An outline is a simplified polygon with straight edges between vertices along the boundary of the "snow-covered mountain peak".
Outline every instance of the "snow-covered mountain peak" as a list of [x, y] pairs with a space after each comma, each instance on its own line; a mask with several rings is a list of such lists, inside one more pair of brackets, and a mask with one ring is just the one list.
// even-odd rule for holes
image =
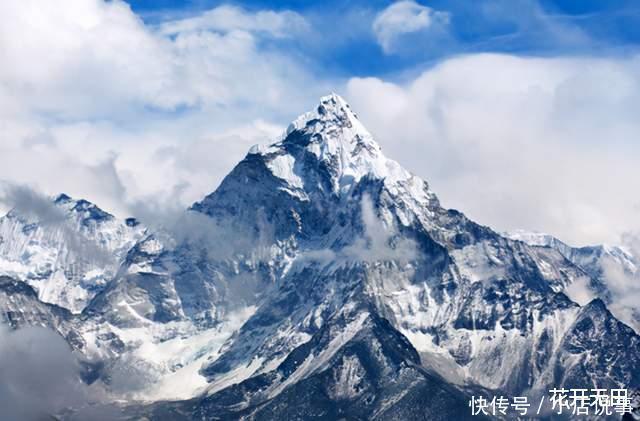
[[633, 300], [634, 291], [638, 291], [638, 281], [640, 277], [640, 259], [619, 246], [612, 246], [604, 244], [578, 247], [570, 246], [551, 235], [543, 233], [518, 230], [502, 234], [509, 238], [521, 241], [531, 246], [549, 248], [558, 252], [590, 277], [590, 281], [580, 280], [569, 286], [565, 291], [570, 298], [579, 303], [583, 303], [592, 297], [601, 297], [617, 318], [638, 329], [640, 325], [640, 310], [637, 304], [637, 300]]
[[[315, 110], [304, 114], [294, 121], [281, 139], [268, 146], [254, 146], [244, 158], [223, 181], [217, 190], [192, 206], [192, 210], [220, 219], [231, 217], [234, 223], [243, 225], [243, 229], [250, 232], [265, 231], [264, 224], [255, 222], [266, 220], [276, 233], [275, 237], [281, 240], [296, 236], [319, 239], [320, 243], [331, 242], [336, 246], [348, 244], [353, 238], [353, 234], [337, 233], [341, 229], [359, 232], [361, 228], [363, 197], [371, 195], [376, 215], [389, 224], [399, 221], [405, 226], [419, 220], [421, 224], [430, 224], [431, 210], [439, 209], [439, 202], [425, 181], [405, 170], [401, 165], [384, 155], [380, 147], [358, 119], [356, 115], [341, 97], [333, 94], [322, 98]], [[336, 227], [342, 227], [329, 236], [325, 235]], [[346, 224], [347, 218], [353, 218], [354, 224]]]
[[64, 193], [60, 193], [54, 200], [54, 203], [58, 205], [61, 205], [69, 203], [75, 201], [70, 196]]
[[297, 130], [304, 130], [310, 125], [317, 128], [316, 124], [323, 124], [337, 127], [350, 128], [354, 135], [359, 135], [370, 140], [373, 146], [379, 149], [379, 146], [372, 141], [371, 135], [362, 124], [347, 102], [342, 97], [332, 92], [331, 94], [320, 98], [320, 102], [315, 110], [302, 114], [291, 123], [287, 129], [287, 135]]
[[53, 203], [58, 207], [68, 213], [68, 215], [73, 216], [86, 223], [90, 221], [94, 221], [98, 223], [115, 220], [114, 216], [98, 207], [98, 206], [84, 199], [75, 199], [64, 193], [61, 193], [54, 199]]
[[36, 290], [40, 300], [60, 306], [78, 314], [115, 274], [122, 258], [131, 247], [145, 235], [146, 230], [133, 218], [121, 220], [85, 199], [75, 199], [64, 193], [57, 196], [35, 200], [29, 205], [13, 209], [5, 216], [0, 218], [0, 275], [7, 275], [26, 282]]
[[511, 239], [521, 241], [532, 246], [551, 247], [560, 251], [564, 254], [570, 254], [572, 250], [581, 250], [582, 254], [588, 254], [598, 258], [605, 256], [609, 256], [620, 261], [631, 262], [637, 258], [622, 247], [603, 244], [588, 246], [574, 247], [567, 244], [550, 234], [534, 231], [530, 231], [519, 229], [503, 233], [504, 236]]
[[503, 233], [504, 236], [511, 239], [521, 241], [532, 246], [548, 247], [559, 248], [568, 248], [569, 246], [552, 235], [546, 233], [521, 229], [517, 229], [515, 230]]
[[332, 191], [338, 193], [350, 190], [352, 186], [366, 176], [392, 183], [409, 180], [414, 177], [396, 162], [385, 157], [379, 145], [344, 99], [333, 93], [321, 98], [318, 106], [312, 111], [303, 114], [293, 121], [279, 141], [268, 146], [253, 146], [248, 155], [262, 155], [272, 173], [277, 177], [287, 181], [290, 186], [303, 190], [305, 182], [305, 172], [309, 173], [310, 161], [315, 161], [319, 171], [328, 176]]

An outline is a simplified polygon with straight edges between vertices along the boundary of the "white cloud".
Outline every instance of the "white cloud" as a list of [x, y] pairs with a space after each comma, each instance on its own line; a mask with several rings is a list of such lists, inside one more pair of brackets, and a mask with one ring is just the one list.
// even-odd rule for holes
[[0, 324], [0, 378], [0, 405], [4, 419], [28, 420], [52, 418], [52, 415], [70, 406], [86, 404], [89, 395], [79, 379], [80, 367], [67, 343], [55, 332], [39, 327], [30, 327], [11, 332], [6, 325]]
[[146, 26], [123, 1], [71, 0], [62, 7], [58, 4], [41, 0], [26, 0], [19, 2], [3, 2], [0, 6], [0, 47], [5, 65], [0, 70], [4, 93], [11, 101], [19, 100], [27, 110], [53, 114], [67, 119], [116, 117], [125, 120], [131, 112], [154, 108], [170, 111], [183, 106], [221, 105], [249, 99], [271, 103], [280, 99], [287, 82], [300, 80], [302, 69], [284, 56], [257, 49], [260, 33], [283, 34], [285, 30], [304, 26], [304, 19], [293, 12], [259, 12], [252, 14], [236, 7], [221, 6], [198, 17], [164, 24], [159, 32], [170, 32], [172, 37], [164, 36]]
[[228, 32], [238, 30], [266, 33], [275, 37], [291, 37], [309, 29], [305, 19], [297, 13], [290, 11], [277, 12], [271, 11], [259, 11], [254, 14], [250, 14], [234, 6], [223, 5], [197, 16], [169, 22], [160, 25], [160, 33], [171, 35], [194, 31], [200, 31], [204, 30], [222, 32]]
[[339, 259], [344, 258], [349, 261], [358, 261], [371, 262], [393, 260], [405, 263], [417, 257], [417, 246], [415, 242], [411, 240], [403, 238], [397, 238], [397, 232], [395, 226], [389, 226], [379, 218], [376, 214], [372, 200], [368, 195], [362, 197], [361, 208], [363, 229], [364, 227], [363, 237], [354, 239], [354, 243], [344, 248], [338, 256]]
[[372, 200], [370, 196], [364, 195], [361, 201], [361, 210], [362, 236], [354, 238], [352, 243], [337, 251], [326, 249], [315, 250], [304, 253], [301, 257], [302, 261], [314, 261], [324, 265], [328, 264], [362, 262], [372, 263], [383, 261], [399, 261], [402, 265], [418, 257], [418, 248], [415, 241], [399, 236], [392, 219], [380, 217], [376, 214]]
[[582, 306], [584, 306], [597, 297], [596, 295], [590, 287], [590, 283], [591, 281], [589, 277], [585, 276], [584, 277], [580, 277], [573, 281], [563, 292], [573, 301], [577, 303]]
[[430, 182], [445, 206], [458, 208], [474, 219], [502, 231], [520, 228], [549, 232], [570, 243], [578, 245], [603, 242], [618, 243], [623, 232], [640, 230], [636, 192], [640, 190], [638, 172], [640, 120], [634, 115], [640, 104], [640, 60], [637, 56], [623, 59], [607, 58], [520, 58], [512, 56], [487, 54], [466, 56], [447, 60], [406, 83], [398, 84], [374, 78], [355, 78], [349, 81], [346, 95], [352, 106], [378, 139], [387, 154]]
[[[315, 105], [318, 97], [332, 90], [340, 91], [343, 84], [314, 76], [306, 62], [285, 49], [288, 34], [308, 30], [303, 18], [293, 12], [251, 11], [225, 5], [191, 18], [165, 22], [152, 28], [145, 24], [122, 1], [70, 0], [63, 7], [44, 0], [26, 0], [19, 2], [0, 2], [0, 60], [11, 65], [0, 66], [0, 179], [30, 185], [52, 195], [63, 191], [87, 199], [123, 216], [142, 200], [169, 202], [183, 208], [214, 189], [253, 144], [269, 141], [297, 114]], [[372, 78], [353, 78], [344, 89], [353, 106], [390, 156], [431, 182], [446, 206], [459, 208], [478, 221], [502, 230], [521, 228], [550, 232], [571, 243], [618, 243], [621, 233], [640, 230], [637, 166], [639, 122], [634, 113], [640, 104], [640, 59], [594, 58], [521, 58], [505, 55], [474, 55], [447, 60], [403, 84]], [[392, 10], [413, 10], [414, 22], [400, 27], [431, 35], [436, 12], [412, 2], [398, 2], [379, 15], [377, 22], [401, 22], [382, 15]], [[394, 49], [405, 37], [386, 34]]]
[[604, 280], [606, 280], [607, 289], [611, 292], [612, 301], [609, 306], [613, 314], [618, 318], [626, 323], [637, 331], [640, 331], [640, 270], [633, 272], [626, 270], [612, 259], [604, 259], [602, 263]]
[[95, 201], [106, 208], [121, 214], [127, 211], [127, 202], [145, 196], [160, 194], [167, 196], [178, 186], [185, 186], [182, 199], [186, 205], [214, 189], [221, 178], [246, 152], [253, 143], [262, 142], [279, 132], [279, 126], [307, 107], [329, 89], [277, 45], [278, 40], [306, 27], [304, 19], [293, 12], [247, 11], [237, 7], [221, 6], [194, 18], [168, 22], [155, 28], [145, 25], [123, 1], [69, 0], [64, 6], [44, 0], [0, 2], [0, 58], [4, 64], [0, 71], [0, 179], [31, 185], [52, 194], [62, 191]]
[[438, 11], [419, 4], [411, 0], [402, 0], [392, 4], [379, 13], [374, 20], [372, 28], [378, 42], [385, 53], [391, 53], [402, 40], [403, 35], [423, 31], [436, 26], [444, 26], [448, 24], [449, 20], [449, 13]]
[[140, 106], [147, 104], [170, 109], [188, 100], [179, 92], [172, 76], [172, 57], [162, 40], [145, 31], [143, 24], [122, 1], [108, 3], [96, 0], [71, 0], [62, 7], [54, 2], [26, 0], [19, 2], [2, 2], [0, 9], [2, 24], [0, 28], [0, 47], [5, 65], [0, 70], [4, 93], [14, 101], [19, 101], [24, 111], [55, 114], [56, 117], [73, 118], [80, 116], [104, 116], [113, 112], [131, 112], [131, 107], [123, 110], [114, 105]]

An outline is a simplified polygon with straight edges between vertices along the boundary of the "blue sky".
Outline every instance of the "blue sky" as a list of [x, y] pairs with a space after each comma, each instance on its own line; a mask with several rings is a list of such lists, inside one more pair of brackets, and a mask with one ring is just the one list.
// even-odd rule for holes
[[315, 36], [298, 40], [286, 47], [296, 49], [308, 59], [315, 61], [322, 71], [330, 71], [340, 75], [361, 76], [379, 76], [410, 71], [430, 65], [448, 56], [478, 52], [504, 52], [527, 55], [548, 56], [562, 54], [623, 54], [626, 50], [636, 48], [640, 41], [640, 2], [629, 0], [600, 1], [596, 0], [446, 0], [418, 1], [420, 5], [449, 14], [450, 18], [446, 33], [434, 34], [426, 31], [406, 37], [407, 44], [413, 44], [391, 54], [384, 54], [371, 30], [370, 24], [378, 13], [394, 2], [378, 0], [356, 1], [343, 0], [311, 1], [238, 1], [226, 2], [203, 0], [184, 1], [164, 0], [127, 0], [133, 10], [149, 23], [156, 23], [163, 20], [196, 15], [214, 7], [231, 4], [250, 10], [292, 10], [302, 15], [314, 26]]
[[640, 160], [640, 29], [640, 1], [570, 1], [532, 0], [266, 1], [74, 0], [0, 1], [0, 181], [0, 209], [12, 207], [2, 196], [2, 183], [27, 185], [52, 196], [61, 192], [91, 200], [119, 215], [152, 215], [154, 209], [183, 209], [212, 191], [253, 144], [273, 142], [296, 116], [316, 106], [319, 97], [333, 91], [346, 98], [387, 155], [429, 182], [444, 204], [498, 230], [525, 229], [549, 232], [575, 245], [606, 242], [617, 244], [640, 236], [640, 182], [636, 169]]

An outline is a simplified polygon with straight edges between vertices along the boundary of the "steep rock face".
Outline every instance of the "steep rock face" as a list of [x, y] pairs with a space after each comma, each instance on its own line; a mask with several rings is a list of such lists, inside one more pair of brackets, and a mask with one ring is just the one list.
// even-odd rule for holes
[[604, 245], [573, 247], [548, 234], [520, 230], [504, 234], [510, 238], [524, 242], [540, 249], [549, 249], [556, 250], [584, 272], [587, 276], [573, 279], [576, 283], [565, 285], [564, 291], [575, 301], [585, 304], [595, 298], [600, 298], [609, 306], [616, 316], [639, 332], [640, 328], [640, 303], [637, 298], [640, 294], [640, 260], [623, 248]]
[[426, 371], [420, 365], [420, 357], [405, 337], [395, 330], [386, 320], [382, 319], [364, 302], [358, 305], [352, 301], [304, 343], [293, 349], [273, 370], [267, 371], [199, 399], [181, 403], [155, 405], [151, 410], [152, 415], [161, 419], [180, 419], [207, 418], [212, 414], [221, 419], [290, 419], [294, 420], [315, 419], [451, 419], [472, 419], [467, 409], [467, 396], [459, 389], [450, 385], [440, 377]]
[[46, 327], [57, 332], [67, 340], [73, 347], [81, 349], [84, 345], [83, 340], [74, 329], [73, 320], [73, 315], [66, 309], [53, 304], [44, 303], [39, 300], [36, 291], [29, 285], [21, 281], [5, 276], [0, 276], [0, 323], [5, 324], [14, 329], [30, 326]]
[[596, 387], [613, 388], [629, 387], [636, 390], [640, 384], [640, 356], [638, 352], [640, 348], [640, 339], [631, 328], [617, 320], [607, 309], [603, 301], [596, 299], [582, 308], [561, 343], [559, 355], [556, 362], [556, 381], [563, 386], [594, 388]]
[[119, 220], [86, 200], [75, 200], [63, 194], [54, 199], [50, 212], [54, 216], [47, 220], [21, 215], [13, 211], [0, 219], [0, 273], [19, 278], [30, 284], [37, 292], [42, 301], [58, 305], [79, 314], [91, 299], [98, 293], [115, 274], [123, 257], [142, 235], [144, 230], [134, 219]]
[[597, 288], [602, 288], [606, 289], [607, 284], [605, 271], [607, 265], [616, 265], [620, 270], [629, 275], [637, 274], [640, 270], [640, 264], [637, 257], [620, 247], [603, 245], [576, 247], [570, 246], [558, 239], [548, 234], [519, 230], [504, 234], [509, 238], [521, 241], [531, 246], [544, 247], [550, 248], [556, 250], [577, 266], [586, 272], [595, 282], [593, 287], [595, 292], [606, 292]]

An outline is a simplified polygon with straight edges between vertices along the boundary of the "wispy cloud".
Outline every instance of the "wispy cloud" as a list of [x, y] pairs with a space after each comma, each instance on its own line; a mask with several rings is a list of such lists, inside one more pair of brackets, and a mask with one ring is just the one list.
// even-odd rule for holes
[[262, 33], [279, 38], [294, 37], [299, 36], [310, 28], [305, 18], [296, 12], [290, 11], [277, 12], [268, 10], [251, 13], [237, 6], [223, 5], [222, 6], [209, 10], [197, 16], [165, 22], [159, 26], [159, 31], [165, 35], [178, 35], [190, 32], [209, 31], [224, 33], [235, 31], [245, 31], [253, 33]]
[[362, 197], [361, 208], [362, 222], [364, 230], [362, 237], [355, 239], [354, 243], [344, 248], [341, 252], [348, 260], [362, 261], [369, 262], [395, 260], [393, 261], [407, 262], [417, 257], [417, 247], [415, 243], [407, 238], [398, 237], [396, 227], [380, 219], [376, 214], [374, 205], [370, 196], [366, 195]]
[[612, 298], [610, 308], [616, 317], [633, 327], [640, 333], [640, 267], [635, 273], [627, 270], [615, 261], [608, 259], [604, 259], [602, 263], [603, 272], [603, 276], [606, 281], [607, 287], [611, 294]]
[[56, 206], [51, 198], [37, 192], [28, 186], [5, 183], [0, 184], [0, 202], [11, 209], [17, 215], [28, 220], [34, 220], [45, 226], [62, 224], [66, 222], [67, 216], [62, 209]]
[[418, 254], [417, 245], [414, 241], [400, 236], [392, 221], [386, 221], [377, 216], [374, 204], [370, 196], [366, 195], [361, 198], [361, 210], [362, 235], [355, 238], [352, 243], [338, 250], [323, 249], [305, 252], [299, 257], [303, 261], [315, 261], [321, 264], [329, 264], [358, 263], [363, 262], [370, 263], [386, 261], [396, 261], [404, 264], [416, 258]]
[[60, 235], [68, 252], [77, 256], [83, 255], [83, 259], [100, 264], [105, 265], [113, 260], [113, 256], [95, 239], [90, 238], [78, 229], [76, 220], [70, 212], [55, 204], [53, 198], [25, 185], [6, 183], [0, 183], [0, 203], [10, 209], [13, 216], [19, 218], [26, 223], [36, 223], [39, 229], [46, 230], [49, 234], [47, 238], [57, 236], [50, 233], [56, 233]]

